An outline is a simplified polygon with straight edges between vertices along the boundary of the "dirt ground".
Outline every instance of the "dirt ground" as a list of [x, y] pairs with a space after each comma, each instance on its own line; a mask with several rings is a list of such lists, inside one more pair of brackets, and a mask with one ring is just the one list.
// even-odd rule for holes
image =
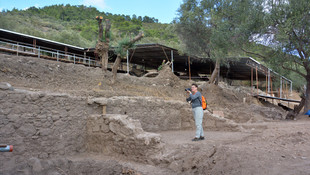
[[[310, 136], [309, 132], [310, 126], [310, 121], [309, 117], [301, 115], [297, 120], [293, 121], [284, 120], [286, 113], [282, 108], [271, 104], [263, 104], [251, 96], [249, 87], [230, 87], [221, 83], [219, 87], [202, 82], [199, 82], [202, 94], [207, 97], [209, 109], [211, 111], [222, 111], [225, 119], [229, 120], [239, 125], [241, 129], [237, 132], [227, 131], [205, 131], [205, 141], [192, 142], [194, 131], [187, 130], [159, 132], [165, 145], [163, 152], [151, 161], [144, 163], [134, 161], [129, 158], [108, 156], [95, 154], [77, 155], [66, 158], [68, 162], [78, 162], [82, 165], [81, 172], [74, 171], [74, 174], [85, 174], [86, 170], [93, 168], [89, 162], [95, 163], [97, 170], [101, 163], [112, 160], [118, 163], [112, 165], [120, 167], [113, 173], [132, 174], [239, 174], [276, 174], [303, 175], [310, 174]], [[100, 68], [90, 68], [80, 65], [69, 64], [29, 57], [22, 57], [0, 54], [0, 82], [7, 82], [16, 87], [33, 91], [39, 91], [63, 92], [78, 96], [108, 97], [119, 96], [144, 96], [160, 98], [171, 100], [182, 101], [186, 96], [183, 89], [191, 85], [192, 81], [179, 80], [168, 69], [164, 69], [158, 77], [152, 78], [139, 78], [122, 74], [118, 74], [118, 83], [113, 84], [109, 81], [110, 73], [104, 74]], [[67, 174], [66, 167], [62, 167], [64, 172], [58, 174]]]

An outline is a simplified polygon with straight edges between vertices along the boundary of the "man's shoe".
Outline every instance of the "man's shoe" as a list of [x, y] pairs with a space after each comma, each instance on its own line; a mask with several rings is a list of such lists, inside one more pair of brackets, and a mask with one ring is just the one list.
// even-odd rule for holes
[[199, 138], [194, 137], [196, 138], [192, 139], [192, 141], [199, 141], [201, 139]]
[[205, 138], [201, 136], [199, 139], [201, 140], [205, 140]]

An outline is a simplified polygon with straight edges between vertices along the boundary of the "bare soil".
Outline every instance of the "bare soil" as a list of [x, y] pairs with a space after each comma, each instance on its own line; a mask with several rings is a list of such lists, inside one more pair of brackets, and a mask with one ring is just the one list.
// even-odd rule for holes
[[[148, 163], [139, 163], [128, 158], [89, 154], [67, 157], [66, 161], [78, 163], [74, 165], [80, 168], [74, 174], [96, 174], [88, 169], [97, 168], [99, 173], [105, 173], [99, 169], [101, 162], [111, 161], [116, 168], [115, 173], [130, 174], [234, 174], [288, 174], [297, 175], [310, 174], [310, 136], [309, 132], [310, 126], [310, 118], [301, 115], [296, 121], [289, 121], [283, 120], [287, 112], [281, 108], [272, 104], [263, 104], [251, 96], [249, 87], [230, 87], [224, 84], [219, 86], [210, 85], [204, 82], [199, 82], [202, 94], [207, 98], [210, 111], [222, 111], [226, 119], [235, 122], [242, 128], [239, 132], [223, 131], [205, 131], [205, 140], [196, 142], [191, 141], [195, 131], [185, 130], [160, 132], [165, 145], [164, 152]], [[167, 67], [162, 70], [158, 77], [152, 78], [140, 78], [128, 75], [118, 74], [118, 82], [111, 85], [110, 73], [104, 74], [100, 68], [90, 68], [80, 65], [76, 65], [29, 57], [22, 57], [0, 54], [0, 82], [7, 82], [16, 87], [33, 91], [41, 90], [55, 92], [63, 92], [78, 96], [95, 96], [102, 97], [125, 96], [145, 96], [180, 101], [185, 99], [184, 88], [189, 87], [192, 81], [179, 80]], [[63, 171], [68, 172], [65, 165]], [[89, 165], [94, 163], [96, 166]]]

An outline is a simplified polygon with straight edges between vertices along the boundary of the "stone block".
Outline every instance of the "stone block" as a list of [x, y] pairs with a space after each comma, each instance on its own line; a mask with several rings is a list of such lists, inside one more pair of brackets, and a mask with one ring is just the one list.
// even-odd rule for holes
[[224, 112], [222, 111], [213, 111], [213, 115], [220, 117], [224, 117]]
[[0, 82], [0, 89], [3, 90], [9, 90], [13, 91], [15, 89], [11, 86], [12, 85], [6, 82]]
[[109, 125], [108, 125], [104, 123], [102, 124], [101, 125], [101, 131], [104, 133], [108, 133], [110, 130]]

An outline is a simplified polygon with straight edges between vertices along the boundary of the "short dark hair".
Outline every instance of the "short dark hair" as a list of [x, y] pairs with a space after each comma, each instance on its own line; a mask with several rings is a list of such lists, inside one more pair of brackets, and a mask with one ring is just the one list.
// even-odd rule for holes
[[195, 83], [193, 83], [192, 86], [196, 86], [194, 87], [198, 88], [198, 85]]

